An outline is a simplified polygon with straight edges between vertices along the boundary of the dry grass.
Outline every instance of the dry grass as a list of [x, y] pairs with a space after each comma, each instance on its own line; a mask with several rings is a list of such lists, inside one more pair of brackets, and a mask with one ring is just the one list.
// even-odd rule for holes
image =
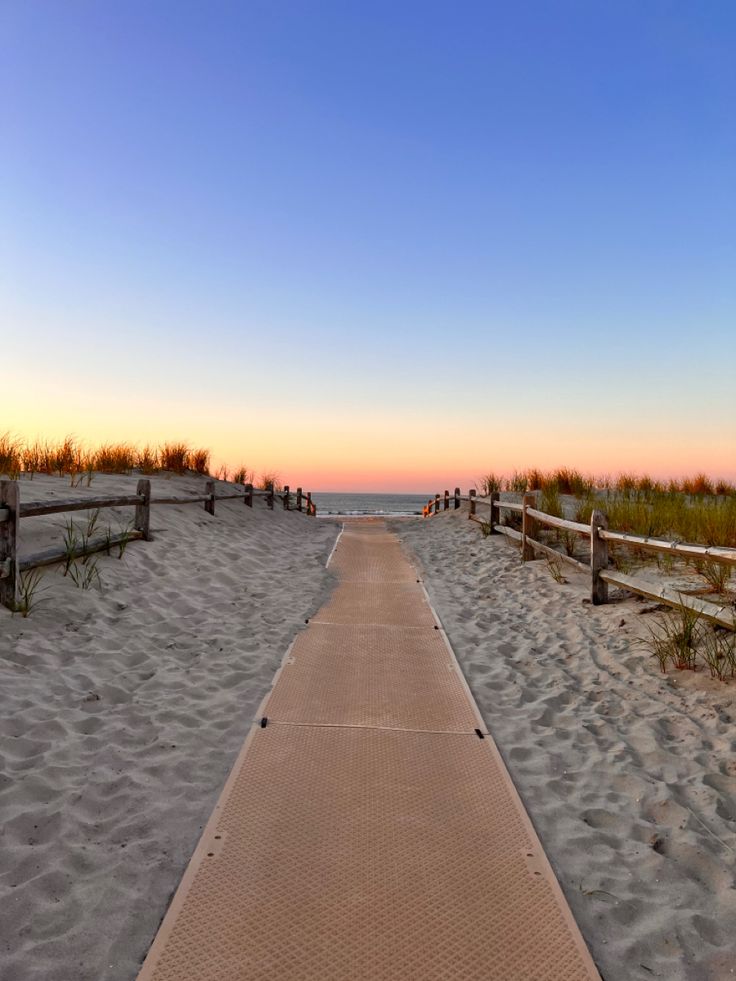
[[598, 490], [614, 492], [623, 497], [638, 497], [662, 494], [680, 494], [692, 497], [736, 497], [736, 485], [724, 479], [712, 478], [702, 473], [677, 479], [657, 480], [646, 474], [622, 473], [614, 478], [607, 476], [592, 476], [570, 467], [560, 467], [546, 472], [534, 467], [520, 471], [514, 471], [510, 476], [504, 477], [492, 471], [480, 478], [477, 484], [478, 489], [487, 487], [488, 482], [492, 483], [491, 490], [503, 489], [512, 492], [521, 493], [555, 487], [559, 494], [570, 495], [583, 498]]
[[503, 490], [503, 478], [499, 475], [491, 472], [484, 475], [477, 480], [475, 485], [476, 489], [481, 496], [487, 496], [491, 493]]
[[16, 477], [20, 473], [22, 466], [22, 447], [19, 441], [12, 437], [8, 432], [0, 436], [0, 474], [6, 474], [12, 479]]
[[280, 476], [277, 472], [266, 472], [259, 477], [258, 489], [273, 492], [280, 492], [282, 488]]
[[160, 447], [159, 454], [160, 470], [170, 471], [179, 474], [185, 473], [189, 467], [190, 453], [190, 449], [187, 444], [179, 442], [174, 442], [170, 443], [165, 443]]
[[90, 483], [92, 473], [128, 474], [135, 469], [146, 475], [162, 471], [172, 471], [179, 474], [189, 472], [210, 475], [211, 452], [205, 448], [191, 449], [188, 444], [181, 442], [167, 442], [158, 447], [147, 445], [141, 448], [130, 442], [108, 443], [90, 447], [70, 435], [56, 443], [38, 440], [24, 442], [7, 433], [0, 437], [0, 474], [16, 478], [23, 475], [31, 479], [35, 473], [71, 477], [73, 486], [80, 484], [84, 474]]

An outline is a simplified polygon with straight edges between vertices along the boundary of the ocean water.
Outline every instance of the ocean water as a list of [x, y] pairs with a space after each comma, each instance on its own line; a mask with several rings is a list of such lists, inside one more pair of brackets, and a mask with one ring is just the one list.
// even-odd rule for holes
[[396, 516], [421, 515], [422, 509], [433, 495], [428, 494], [389, 494], [367, 493], [313, 493], [312, 498], [317, 508], [317, 516], [336, 515], [352, 516], [371, 515], [392, 515]]

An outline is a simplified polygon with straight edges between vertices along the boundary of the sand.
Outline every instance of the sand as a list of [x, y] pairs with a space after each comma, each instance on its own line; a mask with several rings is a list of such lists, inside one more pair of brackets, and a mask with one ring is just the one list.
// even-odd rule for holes
[[[197, 505], [153, 507], [153, 543], [131, 542], [122, 558], [99, 558], [101, 589], [81, 590], [55, 568], [47, 571], [40, 603], [27, 620], [0, 608], [0, 974], [4, 981], [130, 981], [134, 978], [258, 708], [293, 637], [327, 594], [333, 579], [324, 567], [338, 530], [336, 524], [277, 509], [270, 513], [260, 500], [252, 511], [239, 502], [218, 502], [214, 518]], [[38, 476], [22, 483], [22, 501], [134, 492], [136, 478], [96, 476], [91, 488], [71, 491], [68, 480]], [[21, 550], [29, 552], [61, 541], [66, 514], [21, 521]], [[154, 494], [202, 493], [202, 478], [152, 478]], [[116, 531], [132, 510], [102, 511], [100, 521]], [[74, 521], [85, 525], [88, 512], [77, 512]]]
[[473, 693], [525, 803], [581, 929], [605, 981], [661, 978], [670, 981], [715, 981], [736, 975], [736, 683], [720, 684], [701, 673], [662, 673], [636, 641], [645, 634], [652, 603], [631, 599], [595, 608], [583, 602], [589, 595], [589, 578], [564, 568], [567, 585], [555, 583], [542, 560], [521, 565], [518, 549], [500, 535], [485, 539], [465, 511], [449, 512], [428, 520], [394, 521], [392, 525], [422, 568], [428, 592], [442, 620]]

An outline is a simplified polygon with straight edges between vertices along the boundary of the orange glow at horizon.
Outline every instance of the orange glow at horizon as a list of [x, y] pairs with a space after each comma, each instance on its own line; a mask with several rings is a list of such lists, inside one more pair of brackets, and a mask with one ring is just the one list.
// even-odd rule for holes
[[478, 419], [473, 423], [460, 412], [435, 419], [424, 413], [407, 413], [398, 421], [389, 412], [371, 415], [343, 412], [292, 413], [277, 406], [265, 414], [252, 415], [241, 406], [205, 404], [195, 412], [190, 401], [167, 404], [165, 411], [152, 399], [140, 399], [122, 409], [111, 404], [88, 405], [78, 398], [54, 403], [53, 411], [41, 398], [20, 417], [2, 420], [0, 429], [29, 440], [39, 438], [54, 441], [72, 434], [88, 445], [128, 441], [140, 446], [178, 440], [211, 449], [214, 467], [224, 463], [231, 469], [244, 465], [258, 474], [275, 470], [290, 486], [319, 491], [367, 491], [426, 492], [472, 486], [478, 478], [489, 471], [504, 475], [533, 466], [546, 471], [566, 465], [597, 477], [625, 472], [644, 473], [659, 479], [704, 472], [715, 478], [736, 479], [736, 462], [731, 435], [723, 429], [668, 432], [662, 426], [645, 431], [627, 428], [602, 430], [600, 426], [559, 422], [545, 431], [538, 425], [502, 425]]

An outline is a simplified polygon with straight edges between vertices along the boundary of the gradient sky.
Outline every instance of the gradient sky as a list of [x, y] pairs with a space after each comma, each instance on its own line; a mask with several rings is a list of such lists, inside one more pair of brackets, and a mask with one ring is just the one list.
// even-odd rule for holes
[[51, 438], [71, 433], [89, 440], [182, 438], [212, 447], [215, 460], [279, 471], [287, 481], [319, 489], [431, 490], [468, 484], [483, 471], [567, 464], [600, 473], [635, 470], [664, 475], [700, 471], [736, 478], [736, 4], [611, 0], [469, 3], [298, 3], [4, 0], [0, 5], [0, 207], [2, 215], [0, 271], [3, 390], [0, 431]]

